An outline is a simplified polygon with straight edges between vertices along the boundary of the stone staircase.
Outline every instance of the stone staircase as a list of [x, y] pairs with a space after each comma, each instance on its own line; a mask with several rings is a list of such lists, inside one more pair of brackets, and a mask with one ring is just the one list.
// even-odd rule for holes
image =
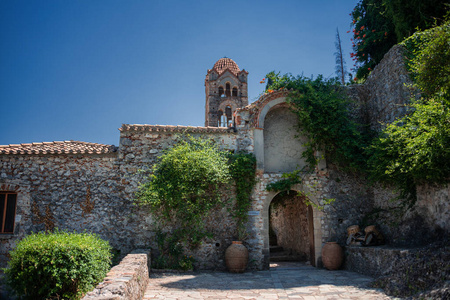
[[276, 262], [297, 261], [306, 261], [306, 257], [303, 255], [299, 255], [294, 253], [293, 254], [291, 250], [284, 250], [284, 248], [280, 246], [270, 246], [270, 262]]

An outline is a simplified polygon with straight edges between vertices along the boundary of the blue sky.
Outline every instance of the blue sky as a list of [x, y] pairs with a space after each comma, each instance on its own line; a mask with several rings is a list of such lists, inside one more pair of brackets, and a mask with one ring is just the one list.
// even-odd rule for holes
[[0, 102], [1, 106], [0, 129], [0, 145], [34, 142], [73, 140], [118, 145], [120, 124], [148, 124], [204, 126], [205, 80], [206, 71], [219, 59], [225, 56], [232, 58], [241, 68], [249, 72], [249, 102], [254, 102], [265, 87], [258, 82], [271, 70], [294, 74], [334, 76], [335, 62], [334, 56], [336, 28], [340, 31], [347, 67], [351, 67], [350, 52], [350, 13], [358, 1], [342, 0], [219, 1], [213, 0], [178, 1], [128, 0], [48, 0], [42, 1], [0, 0]]

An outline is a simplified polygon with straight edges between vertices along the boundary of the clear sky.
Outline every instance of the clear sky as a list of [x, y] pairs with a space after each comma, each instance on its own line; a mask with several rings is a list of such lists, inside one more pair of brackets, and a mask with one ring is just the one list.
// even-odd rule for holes
[[243, 69], [248, 70], [249, 102], [254, 102], [265, 87], [258, 82], [271, 70], [294, 74], [335, 76], [335, 44], [336, 27], [340, 31], [347, 67], [351, 68], [350, 51], [350, 13], [359, 0], [299, 0], [259, 1], [233, 0], [224, 1], [210, 0], [203, 1], [147, 0], [0, 0], [0, 145], [35, 142], [73, 140], [118, 145], [120, 124], [147, 124], [204, 126], [205, 92], [204, 81], [207, 69], [211, 69], [216, 61], [225, 56], [231, 58]]

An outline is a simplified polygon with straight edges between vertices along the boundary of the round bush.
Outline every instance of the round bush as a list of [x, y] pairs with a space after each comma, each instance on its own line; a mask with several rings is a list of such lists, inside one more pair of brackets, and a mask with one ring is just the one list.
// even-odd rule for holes
[[102, 281], [111, 266], [111, 248], [108, 242], [101, 239], [94, 234], [61, 232], [51, 233], [33, 233], [19, 242], [14, 250], [10, 252], [11, 259], [5, 271], [6, 284], [16, 295], [28, 299], [78, 299], [85, 293], [93, 289], [95, 285]]

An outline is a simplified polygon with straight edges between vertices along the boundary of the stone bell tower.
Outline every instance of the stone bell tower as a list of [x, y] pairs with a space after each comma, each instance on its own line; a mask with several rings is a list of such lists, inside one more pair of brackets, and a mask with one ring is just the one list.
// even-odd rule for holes
[[214, 127], [228, 127], [233, 126], [233, 115], [236, 109], [248, 105], [248, 93], [247, 80], [248, 72], [244, 70], [241, 71], [236, 63], [230, 58], [225, 57], [220, 59], [214, 64], [213, 68], [208, 70], [205, 81], [206, 104], [205, 105], [205, 126]]

